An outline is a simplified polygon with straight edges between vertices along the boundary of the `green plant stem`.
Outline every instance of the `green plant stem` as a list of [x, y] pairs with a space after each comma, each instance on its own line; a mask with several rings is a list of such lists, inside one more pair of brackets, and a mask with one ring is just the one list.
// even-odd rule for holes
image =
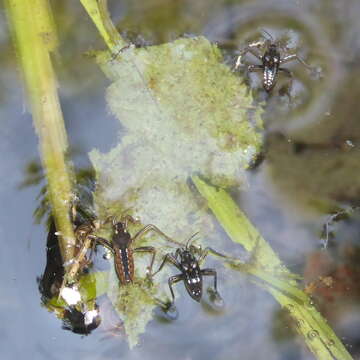
[[128, 45], [126, 41], [122, 38], [111, 21], [109, 13], [107, 7], [107, 0], [80, 0], [82, 4], [86, 10], [93, 21], [104, 40], [111, 52], [115, 53]]
[[303, 337], [308, 347], [319, 360], [352, 360], [351, 356], [323, 317], [316, 309], [311, 299], [297, 285], [293, 274], [287, 270], [270, 246], [261, 236], [257, 230], [246, 217], [226, 191], [208, 184], [197, 176], [193, 176], [192, 180], [200, 193], [207, 201], [208, 206], [231, 239], [235, 242], [240, 244], [247, 250], [252, 253], [253, 261], [249, 264], [243, 264], [233, 261], [228, 261], [228, 266], [236, 270], [246, 272], [253, 275], [255, 282], [271, 293], [276, 300], [287, 310], [295, 322], [296, 329]]
[[32, 114], [34, 126], [39, 137], [40, 150], [48, 184], [48, 193], [57, 230], [60, 234], [60, 247], [63, 259], [66, 264], [73, 256], [75, 242], [72, 224], [70, 220], [69, 207], [72, 194], [72, 175], [65, 159], [65, 155], [68, 148], [67, 137], [57, 92], [57, 84], [49, 53], [56, 48], [57, 39], [53, 24], [48, 0], [5, 0], [7, 13], [22, 70]]

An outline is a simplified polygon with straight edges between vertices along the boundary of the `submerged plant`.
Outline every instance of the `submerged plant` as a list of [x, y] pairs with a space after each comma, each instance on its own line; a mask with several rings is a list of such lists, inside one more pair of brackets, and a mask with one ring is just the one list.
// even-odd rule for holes
[[[305, 294], [297, 286], [296, 277], [287, 270], [271, 248], [252, 226], [226, 193], [225, 188], [245, 188], [245, 170], [261, 147], [261, 111], [253, 107], [253, 100], [246, 88], [224, 63], [219, 49], [203, 37], [182, 38], [170, 43], [142, 48], [135, 48], [124, 41], [113, 26], [107, 12], [105, 0], [80, 0], [108, 46], [108, 51], [95, 53], [96, 60], [112, 83], [107, 90], [106, 98], [110, 110], [126, 131], [118, 136], [118, 144], [105, 155], [94, 149], [89, 155], [95, 169], [97, 182], [95, 202], [99, 219], [127, 214], [139, 216], [143, 224], [152, 223], [178, 241], [199, 230], [203, 238], [214, 232], [216, 224], [207, 209], [210, 208], [231, 239], [242, 244], [247, 251], [254, 253], [255, 260], [246, 265], [238, 261], [229, 261], [225, 264], [235, 270], [250, 274], [286, 308], [295, 320], [302, 324], [300, 331], [311, 351], [320, 359], [352, 359]], [[22, 1], [8, 1], [8, 8], [14, 23], [31, 100], [34, 119], [39, 132], [44, 166], [49, 180], [50, 201], [62, 235], [63, 260], [71, 260], [73, 254], [67, 250], [67, 245], [73, 245], [72, 228], [69, 215], [73, 174], [64, 159], [67, 147], [65, 130], [62, 121], [49, 54], [49, 45], [41, 23], [37, 25], [35, 34], [30, 31], [34, 17], [30, 5]], [[108, 273], [98, 272], [82, 276], [77, 284], [82, 302], [90, 301], [104, 293], [108, 295], [122, 320], [131, 347], [138, 343], [139, 335], [143, 333], [156, 305], [155, 297], [165, 296], [167, 271], [161, 273], [153, 286], [144, 280], [148, 259], [140, 256], [136, 260], [135, 281], [131, 284], [120, 287], [113, 265]], [[169, 252], [171, 244], [156, 237], [145, 237], [139, 246], [150, 244], [156, 248], [162, 256]], [[36, 4], [41, 15], [46, 6], [44, 1], [36, 0]], [[109, 229], [103, 227], [101, 236], [110, 239]], [[128, 230], [134, 233], [139, 225], [135, 225]], [[202, 198], [195, 191], [195, 187], [201, 192]], [[217, 249], [221, 244], [210, 244]], [[47, 71], [43, 73], [42, 60]], [[47, 110], [52, 114], [46, 120]], [[204, 176], [212, 185], [203, 181]], [[62, 305], [54, 302], [54, 307]]]

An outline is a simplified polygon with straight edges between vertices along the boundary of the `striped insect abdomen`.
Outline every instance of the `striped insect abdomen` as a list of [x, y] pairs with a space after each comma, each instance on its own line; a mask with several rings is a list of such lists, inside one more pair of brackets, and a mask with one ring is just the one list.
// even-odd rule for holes
[[133, 257], [132, 250], [127, 247], [122, 247], [114, 246], [114, 258], [115, 270], [121, 284], [125, 285], [133, 282], [134, 276], [134, 262]]

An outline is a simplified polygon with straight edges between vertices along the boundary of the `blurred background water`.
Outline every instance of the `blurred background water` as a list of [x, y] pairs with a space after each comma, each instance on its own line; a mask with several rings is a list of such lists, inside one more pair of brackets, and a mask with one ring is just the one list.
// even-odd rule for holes
[[[249, 191], [236, 194], [238, 202], [288, 267], [305, 277], [305, 284], [318, 280], [319, 286], [312, 292], [317, 305], [355, 359], [360, 357], [360, 320], [359, 303], [360, 293], [359, 236], [360, 218], [356, 211], [342, 221], [334, 223], [329, 243], [325, 249], [321, 234], [328, 215], [336, 209], [359, 205], [360, 195], [360, 117], [360, 61], [360, 25], [358, 18], [360, 3], [356, 0], [296, 0], [292, 1], [180, 0], [109, 0], [110, 13], [120, 32], [130, 40], [141, 45], [156, 44], [174, 40], [183, 35], [204, 35], [219, 45], [229, 66], [240, 48], [259, 34], [259, 29], [264, 28], [274, 36], [288, 38], [309, 61], [322, 69], [320, 76], [314, 79], [300, 66], [288, 66], [295, 72], [293, 103], [276, 89], [266, 101], [264, 117], [266, 124], [264, 136], [266, 148], [264, 161], [249, 173]], [[41, 305], [37, 279], [44, 272], [47, 229], [44, 224], [36, 225], [32, 214], [38, 203], [37, 197], [42, 184], [18, 189], [25, 179], [25, 170], [31, 161], [39, 161], [38, 142], [24, 98], [24, 90], [4, 11], [0, 13], [1, 68], [0, 77], [1, 120], [0, 138], [1, 160], [0, 196], [2, 207], [0, 218], [1, 249], [0, 256], [0, 335], [1, 359], [31, 358], [36, 359], [112, 359], [123, 357], [130, 359], [146, 358], [199, 359], [314, 359], [293, 330], [289, 320], [272, 297], [247, 281], [224, 270], [219, 275], [219, 287], [227, 306], [221, 314], [214, 314], [185, 296], [178, 300], [179, 320], [172, 322], [152, 321], [138, 346], [130, 351], [120, 332], [112, 333], [105, 323], [86, 337], [61, 329], [61, 322]], [[117, 122], [107, 111], [104, 95], [108, 82], [94, 62], [84, 54], [89, 50], [105, 48], [102, 41], [80, 3], [64, 0], [51, 2], [61, 44], [55, 62], [63, 112], [76, 167], [89, 166], [87, 154], [93, 147], [107, 152], [116, 142]], [[319, 277], [331, 276], [334, 285], [330, 288], [319, 283]], [[255, 92], [256, 102], [264, 101], [264, 95], [260, 90]], [[249, 82], [252, 87], [259, 85], [256, 73]], [[216, 261], [209, 260], [209, 264], [216, 266]]]

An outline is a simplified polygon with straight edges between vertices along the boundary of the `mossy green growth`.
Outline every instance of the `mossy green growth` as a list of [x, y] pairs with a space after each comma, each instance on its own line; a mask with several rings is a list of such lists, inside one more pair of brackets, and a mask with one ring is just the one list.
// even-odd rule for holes
[[82, 276], [79, 282], [79, 288], [81, 293], [81, 297], [83, 301], [88, 301], [96, 298], [104, 294], [108, 289], [108, 272], [102, 271], [97, 271], [99, 272], [89, 274]]
[[[144, 225], [151, 223], [178, 241], [182, 241], [199, 230], [202, 238], [213, 231], [213, 223], [202, 203], [197, 202], [188, 183], [189, 177], [199, 172], [216, 184], [225, 187], [231, 186], [242, 188], [245, 184], [245, 170], [261, 148], [261, 111], [254, 109], [251, 96], [239, 77], [224, 64], [220, 50], [203, 37], [179, 39], [171, 43], [143, 48], [129, 47], [116, 54], [100, 53], [97, 59], [104, 72], [113, 82], [108, 88], [106, 97], [110, 112], [120, 121], [118, 143], [107, 155], [94, 150], [89, 155], [96, 171], [97, 181], [96, 202], [101, 216], [129, 214], [139, 217]], [[132, 287], [126, 288], [123, 300], [128, 302], [133, 298], [137, 299], [137, 311], [125, 312], [118, 308], [126, 327], [131, 328], [131, 334], [142, 333], [156, 303], [147, 300]], [[152, 238], [137, 242], [133, 246], [150, 245], [156, 247], [158, 254], [155, 265], [156, 269], [162, 256], [175, 248], [155, 234]], [[167, 277], [173, 270], [168, 265], [156, 278], [156, 296], [163, 299], [168, 296]], [[135, 254], [136, 277], [142, 279], [149, 262], [149, 255]], [[118, 290], [119, 285], [115, 275], [111, 281]], [[128, 341], [133, 345], [137, 340], [136, 335]], [[130, 228], [133, 235], [139, 228]]]
[[138, 344], [140, 334], [144, 333], [147, 323], [153, 318], [153, 310], [155, 306], [154, 296], [156, 292], [155, 287], [152, 287], [147, 279], [137, 278], [133, 283], [125, 286], [118, 286], [118, 283], [114, 282], [111, 283], [112, 285], [108, 292], [108, 295], [117, 312], [123, 323], [124, 328], [130, 348], [131, 348]]
[[99, 54], [98, 60], [104, 71], [114, 81], [107, 90], [107, 99], [110, 110], [119, 120], [125, 129], [119, 144], [107, 154], [101, 154], [96, 150], [91, 153], [91, 159], [96, 169], [102, 197], [108, 202], [122, 200], [125, 207], [134, 207], [134, 201], [138, 200], [142, 203], [150, 201], [153, 207], [155, 198], [149, 199], [149, 186], [163, 190], [170, 186], [176, 193], [182, 192], [182, 188], [189, 176], [199, 171], [214, 183], [223, 186], [242, 186], [244, 182], [244, 170], [258, 152], [261, 145], [261, 126], [260, 111], [253, 111], [252, 98], [239, 78], [223, 63], [219, 49], [202, 37], [181, 39], [169, 44], [137, 49], [131, 46], [114, 56], [107, 52]]
[[[106, 282], [100, 272], [91, 275], [93, 276], [86, 275], [82, 280], [81, 287], [86, 289], [86, 295], [84, 299], [91, 299], [93, 295], [100, 296], [105, 292], [110, 299], [119, 317], [122, 321], [130, 348], [138, 344], [140, 334], [144, 332], [147, 324], [153, 317], [153, 312], [158, 303], [157, 299], [164, 301], [169, 300], [169, 290], [167, 284], [167, 279], [172, 273], [168, 266], [151, 281], [146, 276], [151, 259], [151, 253], [134, 253], [135, 267], [135, 274], [133, 283], [126, 285], [121, 285], [115, 271], [113, 259], [110, 260], [110, 270], [106, 275]], [[132, 248], [147, 246], [155, 246], [158, 260], [163, 258], [166, 254], [172, 250], [171, 245], [161, 238], [151, 235], [138, 239]], [[130, 226], [130, 233], [135, 234], [142, 226], [142, 225]], [[157, 261], [153, 271], [159, 266]]]

